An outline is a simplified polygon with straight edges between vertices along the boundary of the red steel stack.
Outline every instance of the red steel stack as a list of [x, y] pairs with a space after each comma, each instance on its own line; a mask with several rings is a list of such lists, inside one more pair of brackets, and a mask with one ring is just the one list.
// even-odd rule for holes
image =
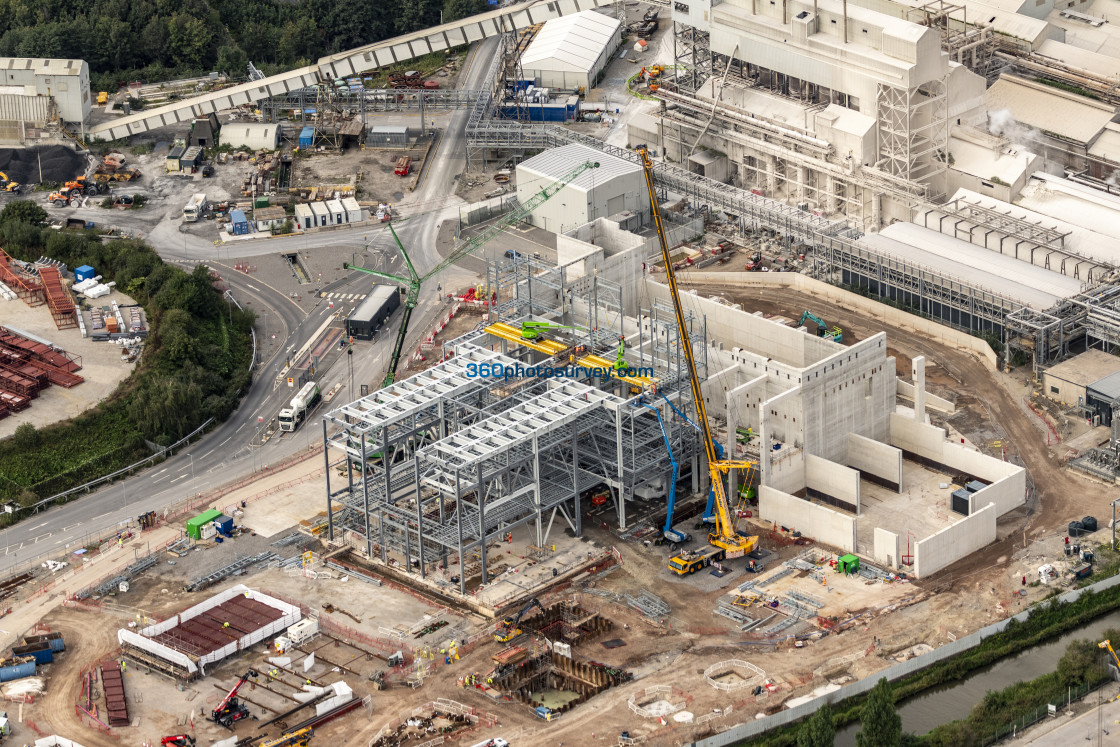
[[126, 726], [130, 725], [127, 702], [120, 665], [116, 662], [109, 662], [101, 666], [101, 673], [103, 690], [105, 694], [106, 706], [108, 713], [108, 726]]
[[154, 640], [183, 653], [198, 656], [215, 651], [279, 619], [283, 613], [278, 609], [248, 597], [239, 596], [232, 598], [213, 608], [185, 621], [163, 633], [153, 636]]
[[46, 373], [50, 382], [68, 388], [84, 382], [84, 378], [74, 373], [82, 367], [79, 357], [55, 349], [47, 345], [21, 336], [3, 327], [0, 327], [0, 362], [13, 359], [10, 353], [14, 353]]
[[60, 271], [53, 265], [41, 266], [39, 272], [52, 317], [58, 329], [74, 328], [78, 326], [75, 306], [69, 292], [63, 285]]
[[35, 279], [16, 269], [11, 263], [11, 258], [4, 250], [0, 248], [0, 282], [4, 282], [22, 299], [30, 306], [42, 305], [45, 301], [44, 290], [41, 284]]

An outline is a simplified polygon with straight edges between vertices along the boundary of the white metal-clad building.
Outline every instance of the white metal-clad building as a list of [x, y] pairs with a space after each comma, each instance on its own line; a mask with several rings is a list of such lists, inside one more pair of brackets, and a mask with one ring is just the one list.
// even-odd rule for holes
[[279, 147], [281, 132], [280, 124], [273, 124], [232, 122], [223, 126], [219, 136], [221, 144], [235, 148], [244, 147], [254, 150], [265, 149], [274, 150]]
[[537, 85], [546, 88], [573, 89], [579, 87], [589, 90], [595, 85], [614, 52], [619, 47], [621, 23], [618, 19], [589, 10], [548, 21], [522, 55], [521, 62], [526, 79], [534, 79]]
[[524, 205], [533, 195], [561, 178], [583, 162], [598, 162], [600, 167], [584, 171], [531, 213], [531, 223], [553, 233], [563, 233], [595, 220], [628, 211], [638, 214], [643, 225], [648, 222], [650, 206], [642, 168], [635, 163], [606, 154], [581, 144], [572, 144], [545, 151], [519, 164], [516, 169], [517, 197]]
[[[84, 60], [58, 59], [21, 58], [1, 57], [0, 62], [0, 72], [2, 76], [0, 83], [0, 93], [6, 97], [20, 97], [25, 98], [48, 97], [54, 100], [58, 117], [67, 122], [82, 123], [87, 120], [91, 109], [89, 67]], [[41, 104], [29, 107], [21, 107], [9, 100], [8, 107], [14, 107], [21, 112], [20, 119], [27, 121], [46, 121], [38, 119], [42, 112]]]
[[320, 227], [329, 225], [331, 222], [330, 212], [323, 202], [313, 202], [309, 204], [314, 216], [312, 225]]
[[1059, 301], [1079, 293], [1083, 288], [1080, 280], [938, 232], [913, 223], [898, 222], [875, 234], [868, 234], [861, 239], [873, 249], [889, 256], [932, 270], [1015, 300], [1038, 310], [1048, 309]]

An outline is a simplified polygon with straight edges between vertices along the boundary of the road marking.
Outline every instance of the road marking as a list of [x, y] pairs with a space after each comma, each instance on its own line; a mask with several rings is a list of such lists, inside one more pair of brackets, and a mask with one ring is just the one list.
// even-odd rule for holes
[[250, 284], [247, 284], [247, 287], [255, 291], [260, 292], [260, 289], [255, 287]]
[[244, 422], [241, 426], [240, 425], [236, 432], [240, 432], [240, 430], [242, 430], [245, 426]]
[[93, 520], [96, 520], [102, 518], [111, 514], [113, 512], [107, 512], [93, 518]]
[[40, 528], [45, 526], [50, 522], [44, 522], [40, 524], [33, 527], [31, 527], [31, 529], [35, 529]]
[[74, 528], [75, 528], [81, 525], [79, 524], [74, 524], [63, 528], [63, 532], [69, 531]]
[[168, 468], [165, 468], [159, 471], [160, 472], [155, 473], [155, 476], [162, 474], [168, 470]]
[[171, 479], [171, 483], [173, 483], [186, 478], [190, 475], [184, 474], [179, 477], [172, 480]]
[[207, 452], [200, 457], [200, 460], [206, 458], [209, 454], [213, 453], [214, 449], [211, 449], [211, 450]]
[[224, 446], [228, 441], [232, 439], [232, 436], [229, 437], [220, 443], [220, 446]]
[[52, 544], [59, 544], [65, 541], [65, 540], [61, 538], [57, 540]]
[[160, 482], [167, 479], [170, 476], [166, 476], [155, 479], [152, 484]]

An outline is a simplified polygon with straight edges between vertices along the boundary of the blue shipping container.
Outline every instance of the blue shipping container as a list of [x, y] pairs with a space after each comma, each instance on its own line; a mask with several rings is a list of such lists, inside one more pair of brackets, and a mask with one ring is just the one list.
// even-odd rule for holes
[[232, 518], [222, 515], [215, 519], [214, 521], [219, 531], [223, 534], [229, 534], [232, 532], [233, 524]]
[[299, 148], [311, 147], [313, 146], [314, 134], [314, 128], [310, 126], [302, 128], [298, 141]]
[[75, 282], [81, 282], [90, 278], [95, 277], [95, 270], [90, 266], [84, 265], [75, 269]]
[[33, 676], [35, 673], [35, 662], [32, 658], [27, 661], [16, 664], [12, 664], [0, 666], [0, 682], [5, 682]]
[[32, 657], [36, 665], [53, 663], [53, 652], [49, 645], [45, 643], [13, 647], [12, 650], [13, 656], [25, 656]]
[[[539, 122], [564, 122], [567, 118], [567, 107], [563, 104], [550, 105], [530, 104], [524, 107], [530, 121]], [[505, 105], [502, 109], [502, 116], [509, 118], [516, 118], [517, 111], [515, 107]]]
[[243, 210], [232, 210], [230, 213], [230, 218], [231, 232], [235, 235], [245, 235], [249, 233], [249, 225]]
[[23, 641], [25, 645], [41, 643], [45, 642], [49, 644], [53, 652], [57, 653], [65, 651], [65, 645], [63, 637], [61, 633], [54, 632], [43, 635], [36, 635], [24, 636]]

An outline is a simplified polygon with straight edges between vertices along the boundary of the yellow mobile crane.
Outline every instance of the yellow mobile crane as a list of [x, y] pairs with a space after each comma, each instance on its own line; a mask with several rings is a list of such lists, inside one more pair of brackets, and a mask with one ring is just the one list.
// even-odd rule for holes
[[1120, 669], [1120, 658], [1112, 647], [1110, 641], [1111, 640], [1104, 640], [1098, 644], [1098, 647], [1102, 649], [1107, 649], [1112, 656], [1117, 665], [1119, 671]]
[[745, 480], [749, 482], [750, 471], [756, 466], [753, 462], [722, 459], [717, 454], [707, 417], [694, 355], [683, 312], [654, 182], [653, 165], [646, 145], [639, 145], [636, 150], [641, 159], [651, 206], [651, 211], [660, 243], [679, 334], [688, 368], [689, 379], [707, 459], [715, 509], [715, 530], [708, 534], [708, 541], [715, 549], [700, 553], [683, 552], [669, 561], [669, 569], [681, 576], [693, 573], [715, 561], [743, 556], [753, 551], [758, 542], [758, 536], [746, 536], [739, 533], [733, 522], [722, 477], [731, 469], [746, 470]]

